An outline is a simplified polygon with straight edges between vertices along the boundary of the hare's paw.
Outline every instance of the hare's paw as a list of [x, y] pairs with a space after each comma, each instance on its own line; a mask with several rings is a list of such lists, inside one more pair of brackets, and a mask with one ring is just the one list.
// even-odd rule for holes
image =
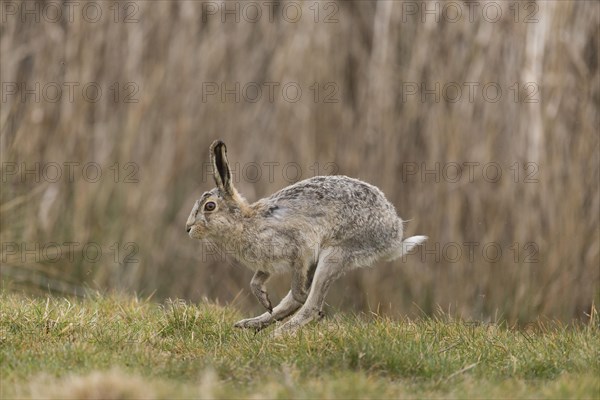
[[278, 338], [283, 336], [296, 334], [302, 327], [314, 320], [320, 320], [325, 316], [321, 310], [312, 309], [304, 309], [294, 316], [284, 324], [276, 328], [272, 333], [274, 338]]
[[271, 313], [273, 309], [267, 292], [265, 286], [265, 282], [269, 279], [270, 275], [269, 273], [262, 271], [256, 271], [252, 279], [250, 284], [252, 292], [263, 306]]
[[257, 317], [246, 319], [241, 320], [235, 323], [234, 327], [238, 328], [249, 329], [254, 329], [258, 331], [263, 329], [268, 326], [271, 322], [270, 314], [264, 314]]
[[267, 309], [269, 313], [273, 313], [273, 308], [267, 292], [265, 291], [260, 291], [257, 297], [261, 304], [262, 305]]

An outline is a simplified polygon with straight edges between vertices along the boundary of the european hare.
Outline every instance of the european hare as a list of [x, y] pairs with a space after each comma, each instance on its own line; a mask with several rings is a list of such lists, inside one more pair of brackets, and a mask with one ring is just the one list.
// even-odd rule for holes
[[[381, 259], [393, 260], [426, 240], [426, 236], [414, 236], [402, 241], [403, 221], [397, 215], [394, 207], [379, 189], [362, 181], [343, 176], [319, 176], [307, 179], [287, 187], [266, 198], [249, 205], [232, 184], [225, 143], [217, 139], [210, 147], [210, 156], [214, 170], [215, 188], [205, 193], [196, 202], [186, 223], [187, 231], [192, 238], [209, 240], [229, 250], [236, 259], [256, 272], [251, 281], [251, 290], [268, 312], [256, 317], [239, 321], [234, 326], [259, 330], [276, 321], [282, 320], [301, 308], [290, 320], [276, 329], [275, 335], [294, 332], [320, 315], [329, 285], [346, 271], [356, 268], [369, 266]], [[292, 271], [291, 290], [274, 309], [264, 285], [271, 275], [283, 271]]]

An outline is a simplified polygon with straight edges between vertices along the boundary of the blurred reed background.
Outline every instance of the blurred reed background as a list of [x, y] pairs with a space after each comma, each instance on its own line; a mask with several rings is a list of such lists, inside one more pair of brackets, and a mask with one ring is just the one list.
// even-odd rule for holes
[[[350, 273], [335, 284], [328, 297], [329, 306], [398, 316], [435, 312], [437, 306], [468, 318], [486, 319], [502, 317], [523, 323], [542, 316], [566, 320], [585, 317], [593, 301], [599, 302], [600, 256], [599, 213], [599, 6], [593, 1], [481, 2], [470, 19], [466, 2], [453, 2], [463, 17], [453, 23], [456, 11], [439, 2], [301, 1], [253, 6], [262, 12], [260, 19], [248, 3], [183, 1], [95, 2], [102, 15], [96, 22], [96, 9], [75, 8], [71, 22], [65, 14], [57, 23], [53, 7], [65, 10], [64, 2], [4, 2], [0, 35], [2, 96], [1, 125], [2, 186], [0, 198], [3, 287], [35, 293], [83, 294], [87, 290], [120, 290], [161, 299], [172, 297], [233, 302], [247, 314], [262, 309], [247, 288], [252, 273], [187, 236], [184, 223], [198, 195], [214, 186], [207, 165], [207, 147], [216, 137], [227, 141], [237, 187], [251, 202], [296, 181], [318, 174], [337, 173], [364, 179], [380, 187], [407, 222], [407, 234], [428, 234], [428, 246], [404, 260]], [[271, 297], [280, 298], [288, 289], [286, 276], [270, 282]], [[424, 8], [439, 10], [437, 22]], [[19, 14], [26, 7], [42, 15]], [[494, 11], [499, 4], [503, 12], [496, 22]], [[98, 245], [103, 254], [92, 263]], [[503, 89], [499, 100], [494, 88]], [[457, 164], [464, 168], [457, 178]], [[56, 164], [62, 175], [56, 180]]]

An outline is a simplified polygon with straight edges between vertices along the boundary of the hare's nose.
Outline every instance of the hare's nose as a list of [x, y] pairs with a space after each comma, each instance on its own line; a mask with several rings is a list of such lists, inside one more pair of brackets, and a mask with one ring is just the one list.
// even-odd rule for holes
[[186, 224], [186, 231], [188, 234], [191, 230], [192, 226], [188, 224]]

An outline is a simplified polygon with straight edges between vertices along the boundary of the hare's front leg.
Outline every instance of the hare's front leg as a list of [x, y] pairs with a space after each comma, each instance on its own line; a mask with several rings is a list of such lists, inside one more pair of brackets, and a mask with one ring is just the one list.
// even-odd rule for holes
[[267, 272], [261, 271], [256, 271], [252, 279], [250, 284], [252, 293], [256, 296], [260, 303], [272, 314], [273, 309], [266, 288], [265, 284], [271, 275]]

